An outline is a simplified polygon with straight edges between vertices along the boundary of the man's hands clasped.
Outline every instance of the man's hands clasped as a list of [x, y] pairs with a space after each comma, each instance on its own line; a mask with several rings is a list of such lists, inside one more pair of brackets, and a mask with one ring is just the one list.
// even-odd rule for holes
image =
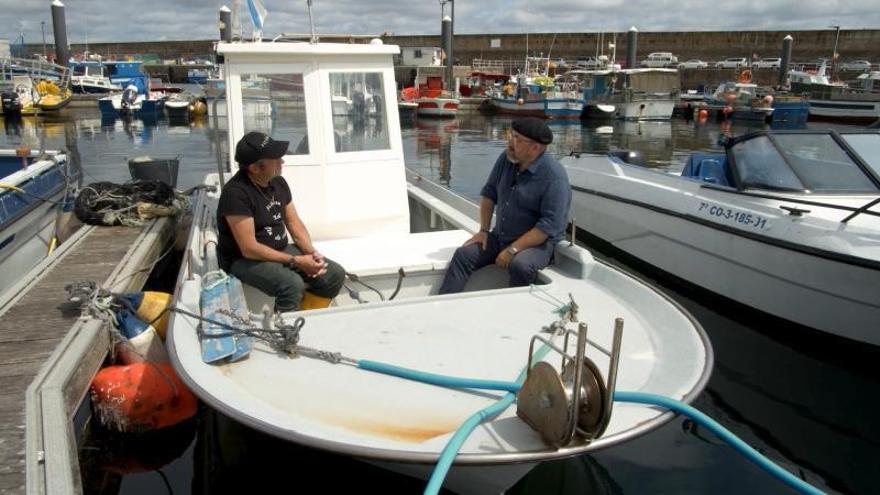
[[292, 256], [290, 262], [287, 264], [293, 269], [297, 269], [301, 271], [311, 278], [316, 278], [326, 273], [327, 271], [327, 265], [323, 255], [316, 251], [316, 252], [309, 254], [305, 254], [297, 256]]

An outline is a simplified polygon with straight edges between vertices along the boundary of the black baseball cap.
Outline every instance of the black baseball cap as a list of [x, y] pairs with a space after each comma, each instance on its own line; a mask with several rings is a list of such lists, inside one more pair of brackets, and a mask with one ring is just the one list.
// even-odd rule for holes
[[272, 139], [270, 136], [260, 132], [249, 132], [243, 136], [241, 140], [237, 143], [235, 153], [235, 161], [243, 168], [264, 158], [279, 158], [285, 155], [289, 146], [289, 141], [281, 141]]

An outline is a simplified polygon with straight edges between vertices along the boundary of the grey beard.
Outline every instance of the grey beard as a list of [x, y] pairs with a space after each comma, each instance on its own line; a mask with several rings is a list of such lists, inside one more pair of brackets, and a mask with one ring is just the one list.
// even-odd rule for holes
[[506, 151], [506, 156], [509, 161], [514, 164], [519, 164], [521, 160], [514, 158], [511, 154], [509, 150]]

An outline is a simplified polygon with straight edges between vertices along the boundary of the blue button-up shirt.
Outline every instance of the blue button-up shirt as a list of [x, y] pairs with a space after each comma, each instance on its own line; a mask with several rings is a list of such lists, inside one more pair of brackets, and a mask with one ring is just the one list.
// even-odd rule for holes
[[506, 152], [501, 152], [480, 195], [491, 200], [495, 203], [496, 222], [493, 230], [502, 245], [510, 244], [535, 226], [547, 235], [549, 240], [554, 242], [562, 239], [566, 228], [571, 198], [571, 192], [568, 177], [562, 165], [546, 151], [540, 156], [524, 171], [520, 173], [516, 165], [508, 160]]

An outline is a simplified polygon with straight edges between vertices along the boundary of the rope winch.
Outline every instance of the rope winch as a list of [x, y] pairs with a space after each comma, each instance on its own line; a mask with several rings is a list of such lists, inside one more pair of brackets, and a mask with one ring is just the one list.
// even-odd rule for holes
[[[610, 355], [610, 362], [606, 382], [594, 361], [586, 356], [587, 326], [584, 322], [579, 324], [577, 333], [563, 328], [564, 336], [563, 348], [559, 348], [548, 339], [539, 334], [532, 337], [529, 350], [526, 380], [517, 394], [517, 415], [540, 434], [546, 444], [558, 448], [571, 444], [577, 438], [588, 443], [603, 434], [610, 420], [622, 337], [623, 320], [619, 317], [615, 320], [613, 345]], [[535, 341], [541, 341], [550, 349], [561, 355], [562, 359], [559, 371], [546, 361], [533, 362]], [[572, 334], [577, 337], [575, 357], [568, 353], [569, 338]]]

